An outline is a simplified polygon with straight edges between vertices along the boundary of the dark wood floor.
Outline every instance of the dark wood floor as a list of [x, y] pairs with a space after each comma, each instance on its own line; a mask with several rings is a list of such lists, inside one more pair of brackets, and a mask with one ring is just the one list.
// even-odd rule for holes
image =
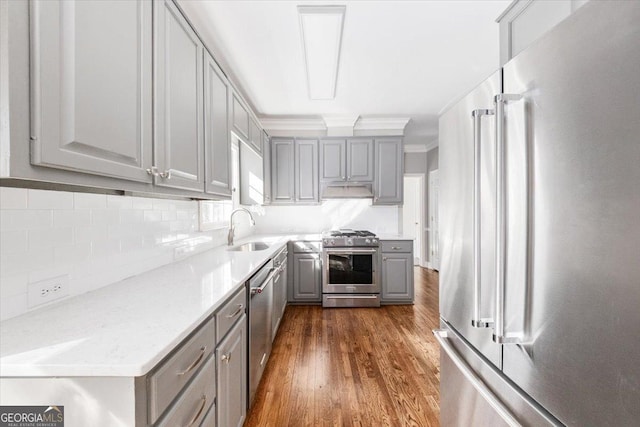
[[438, 328], [438, 273], [417, 267], [414, 271], [415, 277], [416, 299], [414, 306], [390, 306], [377, 309], [323, 309], [317, 306], [288, 306], [252, 408], [244, 426], [439, 426], [439, 348], [430, 330]]

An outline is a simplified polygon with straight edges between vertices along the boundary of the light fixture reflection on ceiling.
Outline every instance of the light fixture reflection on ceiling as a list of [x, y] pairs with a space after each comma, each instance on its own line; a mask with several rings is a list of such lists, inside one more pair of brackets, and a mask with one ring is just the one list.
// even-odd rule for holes
[[345, 11], [346, 6], [298, 6], [298, 10], [303, 50], [305, 63], [309, 98], [313, 100], [330, 100], [335, 98]]

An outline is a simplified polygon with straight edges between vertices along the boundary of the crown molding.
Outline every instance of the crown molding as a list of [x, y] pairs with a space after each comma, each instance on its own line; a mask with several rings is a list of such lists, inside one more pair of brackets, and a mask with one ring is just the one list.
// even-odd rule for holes
[[428, 150], [426, 145], [422, 144], [408, 144], [404, 145], [404, 152], [407, 153], [426, 153]]
[[271, 130], [300, 131], [326, 131], [327, 127], [324, 120], [321, 118], [261, 118], [260, 121], [264, 129], [268, 131]]
[[439, 140], [437, 137], [436, 139], [430, 142], [425, 145], [426, 151], [429, 151], [439, 146]]
[[404, 134], [404, 130], [410, 119], [409, 117], [403, 117], [399, 118], [361, 118], [354, 124], [354, 131], [367, 131], [386, 130], [397, 131], [401, 134]]
[[409, 117], [395, 118], [360, 118], [356, 115], [351, 116], [328, 116], [320, 118], [292, 118], [264, 117], [258, 119], [266, 131], [314, 131], [323, 132], [332, 129], [345, 131], [348, 127], [354, 131], [367, 132], [371, 134], [380, 131], [387, 133], [391, 132], [398, 135], [404, 135], [404, 130], [410, 119]]

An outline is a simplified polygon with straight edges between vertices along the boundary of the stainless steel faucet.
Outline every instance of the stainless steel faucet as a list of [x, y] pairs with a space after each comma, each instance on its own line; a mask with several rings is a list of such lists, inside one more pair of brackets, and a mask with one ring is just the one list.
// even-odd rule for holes
[[251, 212], [245, 208], [239, 208], [234, 210], [231, 214], [230, 219], [230, 223], [228, 237], [228, 245], [231, 246], [233, 245], [234, 237], [235, 227], [233, 223], [233, 218], [236, 213], [242, 211], [246, 212], [249, 216], [251, 221], [251, 225], [255, 227], [255, 221]]

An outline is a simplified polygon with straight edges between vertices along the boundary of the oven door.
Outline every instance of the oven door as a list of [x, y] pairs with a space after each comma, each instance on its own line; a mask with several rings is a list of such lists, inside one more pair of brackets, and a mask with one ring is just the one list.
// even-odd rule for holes
[[377, 275], [378, 252], [377, 248], [325, 248], [323, 252], [323, 293], [351, 294], [372, 293], [380, 293], [380, 287]]

